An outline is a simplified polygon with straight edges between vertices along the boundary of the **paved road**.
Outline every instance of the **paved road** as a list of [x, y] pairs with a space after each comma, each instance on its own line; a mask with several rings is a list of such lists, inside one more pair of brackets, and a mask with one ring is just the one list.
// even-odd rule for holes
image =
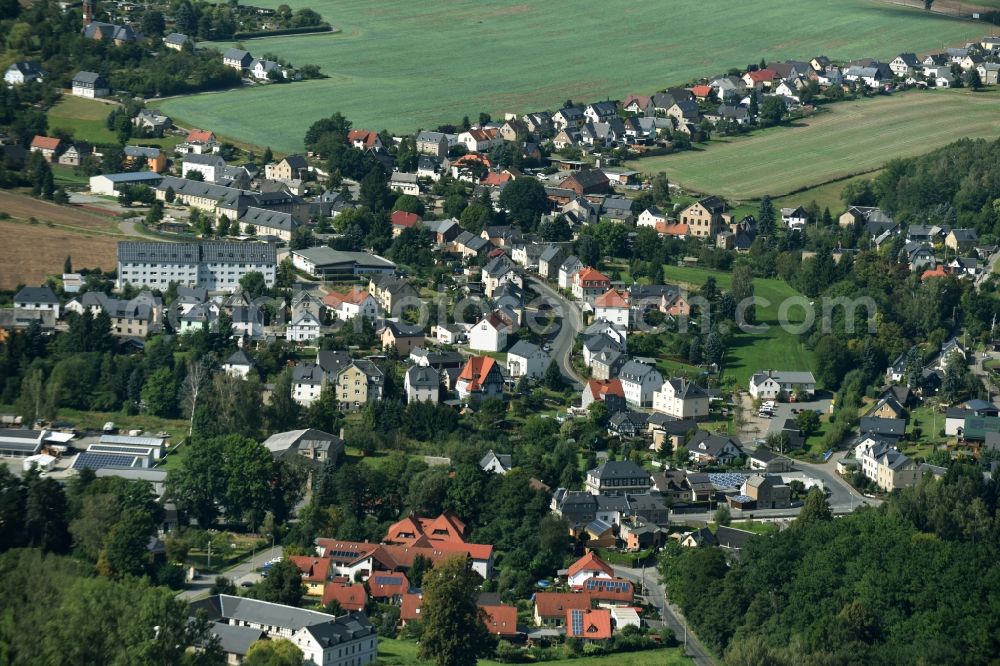
[[529, 277], [528, 282], [534, 291], [558, 303], [561, 316], [561, 325], [555, 337], [551, 340], [552, 354], [564, 376], [577, 390], [582, 390], [585, 382], [572, 366], [571, 359], [573, 344], [576, 334], [583, 330], [582, 315], [578, 307], [549, 285], [538, 279]]
[[980, 275], [976, 280], [977, 287], [978, 286], [985, 282], [994, 272], [997, 262], [1000, 261], [1000, 250], [991, 255], [986, 262], [983, 272]]
[[613, 569], [616, 575], [628, 579], [637, 584], [637, 590], [645, 587], [647, 600], [659, 610], [660, 617], [674, 633], [678, 640], [684, 645], [686, 635], [686, 653], [692, 660], [694, 664], [701, 666], [713, 666], [715, 661], [692, 632], [686, 628], [687, 624], [679, 608], [675, 605], [668, 603], [665, 586], [660, 582], [658, 572], [653, 568], [638, 569], [614, 565]]
[[[260, 578], [254, 571], [271, 559], [282, 556], [283, 552], [282, 546], [278, 545], [271, 548], [266, 548], [255, 553], [253, 557], [230, 568], [217, 575], [225, 576], [237, 585], [244, 580], [256, 581]], [[214, 583], [216, 575], [208, 575], [204, 577], [188, 583], [183, 590], [176, 596], [186, 601], [193, 601], [208, 595], [209, 590]]]

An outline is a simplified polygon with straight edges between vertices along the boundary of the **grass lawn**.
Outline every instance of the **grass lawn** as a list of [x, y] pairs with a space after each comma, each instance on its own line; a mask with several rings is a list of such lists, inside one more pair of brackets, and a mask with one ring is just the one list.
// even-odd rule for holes
[[[1000, 133], [1000, 91], [994, 86], [990, 92], [973, 93], [967, 90], [916, 91], [871, 99], [833, 104], [814, 117], [795, 122], [793, 126], [758, 131], [744, 137], [722, 138], [701, 150], [637, 160], [629, 163], [630, 168], [649, 173], [666, 170], [670, 180], [694, 191], [717, 194], [737, 200], [755, 199], [765, 194], [784, 195], [809, 186], [877, 169], [891, 158], [922, 154], [966, 136], [994, 138]], [[831, 187], [838, 197], [845, 183], [837, 183]], [[824, 199], [831, 200], [831, 195], [824, 193]]]
[[[651, 651], [617, 654], [595, 657], [583, 657], [565, 661], [576, 666], [676, 666], [692, 663], [683, 653], [682, 648], [665, 648]], [[388, 666], [397, 666], [417, 664], [431, 664], [432, 662], [417, 658], [418, 645], [415, 641], [379, 637], [379, 663]], [[500, 663], [492, 660], [479, 660], [478, 664], [493, 666]], [[565, 660], [559, 660], [551, 663], [556, 664]]]
[[907, 424], [907, 433], [913, 433], [915, 428], [920, 428], [921, 433], [918, 441], [922, 443], [937, 444], [946, 444], [949, 438], [939, 434], [945, 427], [946, 417], [931, 406], [921, 406], [911, 410]]
[[[57, 129], [71, 130], [75, 139], [95, 143], [118, 143], [114, 133], [107, 129], [105, 122], [107, 117], [116, 106], [101, 101], [66, 95], [48, 112], [48, 124], [50, 133]], [[175, 135], [162, 138], [151, 138], [135, 139], [130, 142], [171, 149], [184, 138]]]
[[754, 532], [755, 534], [768, 536], [775, 534], [779, 531], [776, 524], [769, 522], [761, 521], [747, 520], [745, 521], [735, 521], [731, 522], [730, 527], [737, 529]]
[[[838, 60], [866, 57], [892, 58], [901, 51], [921, 52], [982, 37], [984, 25], [870, 0], [774, 0], [768, 3], [734, 3], [723, 0], [676, 0], [668, 8], [619, 0], [577, 0], [570, 21], [564, 4], [503, 0], [485, 5], [474, 0], [434, 0], [418, 3], [401, 0], [262, 0], [262, 6], [310, 7], [342, 32], [246, 40], [242, 45], [256, 55], [271, 51], [295, 65], [318, 64], [328, 79], [174, 98], [157, 104], [181, 124], [212, 128], [215, 132], [258, 144], [265, 142], [278, 151], [302, 150], [302, 135], [311, 122], [339, 110], [359, 128], [412, 132], [488, 112], [494, 115], [557, 107], [568, 98], [582, 102], [645, 93], [766, 59], [807, 59], [821, 53]], [[213, 44], [221, 50], [234, 44], [227, 42]]]
[[[814, 368], [813, 354], [798, 340], [797, 336], [777, 326], [779, 306], [785, 299], [796, 297], [801, 298], [801, 294], [781, 279], [754, 279], [755, 294], [758, 298], [767, 299], [769, 305], [757, 307], [758, 324], [769, 326], [763, 333], [737, 333], [724, 358], [723, 376], [735, 378], [738, 386], [745, 388], [750, 375], [762, 369], [791, 370], [804, 370]], [[731, 274], [700, 268], [681, 267], [668, 265], [663, 267], [665, 280], [684, 284], [693, 289], [702, 285], [710, 276], [714, 276], [720, 289], [728, 289], [731, 284]], [[791, 324], [800, 323], [803, 319], [802, 308], [791, 308], [787, 314]]]

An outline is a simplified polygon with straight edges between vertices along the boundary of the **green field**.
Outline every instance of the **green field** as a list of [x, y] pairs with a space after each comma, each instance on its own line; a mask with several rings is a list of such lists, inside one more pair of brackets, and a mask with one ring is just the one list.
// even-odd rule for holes
[[[780, 0], [733, 3], [726, 0], [675, 0], [669, 7], [618, 0], [579, 0], [573, 3], [454, 0], [445, 1], [289, 0], [291, 8], [310, 7], [340, 29], [341, 33], [263, 38], [243, 43], [254, 55], [272, 51], [295, 65], [318, 64], [329, 79], [175, 98], [159, 103], [161, 109], [184, 124], [210, 128], [223, 135], [285, 151], [301, 150], [304, 130], [314, 120], [339, 110], [358, 127], [408, 132], [476, 116], [482, 111], [496, 114], [558, 107], [566, 98], [587, 101], [644, 93], [766, 59], [808, 59], [820, 53], [838, 59], [893, 57], [900, 51], [925, 51], [983, 36], [983, 25], [869, 0]], [[275, 6], [287, 0], [261, 0], [264, 6]]]
[[[117, 144], [117, 139], [113, 132], [107, 129], [106, 120], [108, 116], [115, 107], [110, 103], [67, 95], [48, 111], [48, 125], [50, 134], [59, 129], [71, 131], [74, 139], [98, 144]], [[133, 143], [171, 148], [184, 137], [171, 136], [160, 139], [135, 139]]]
[[[802, 298], [801, 294], [781, 279], [754, 279], [755, 296], [770, 302], [766, 305], [757, 306], [757, 324], [770, 326], [764, 333], [738, 333], [724, 356], [724, 377], [734, 378], [740, 387], [745, 388], [751, 374], [764, 369], [787, 370], [811, 370], [814, 366], [814, 354], [802, 344], [796, 336], [777, 325], [779, 308], [782, 302], [790, 298]], [[731, 274], [700, 268], [679, 267], [667, 265], [664, 269], [664, 277], [667, 282], [681, 283], [694, 290], [703, 285], [709, 276], [714, 276], [719, 288], [725, 290], [731, 286]], [[800, 323], [804, 317], [802, 309], [798, 307], [788, 310], [788, 318], [791, 323]]]
[[[1000, 90], [976, 93], [961, 89], [911, 92], [873, 99], [830, 105], [825, 112], [785, 127], [756, 132], [747, 136], [712, 141], [706, 149], [634, 161], [630, 167], [649, 173], [666, 170], [670, 180], [694, 191], [716, 194], [738, 200], [757, 198], [765, 194], [781, 195], [812, 185], [879, 168], [890, 158], [922, 154], [966, 136], [991, 138], [1000, 135]], [[834, 187], [839, 194], [842, 185]]]
[[[545, 662], [554, 665], [565, 663], [574, 666], [679, 666], [691, 663], [690, 659], [683, 656], [681, 648], [666, 648], [641, 652], [616, 654], [598, 657], [584, 657], [568, 660]], [[432, 662], [417, 658], [418, 644], [413, 641], [380, 637], [378, 648], [379, 663], [388, 666], [400, 666], [418, 664], [430, 665]], [[478, 660], [479, 665], [495, 666], [500, 663], [492, 660]]]

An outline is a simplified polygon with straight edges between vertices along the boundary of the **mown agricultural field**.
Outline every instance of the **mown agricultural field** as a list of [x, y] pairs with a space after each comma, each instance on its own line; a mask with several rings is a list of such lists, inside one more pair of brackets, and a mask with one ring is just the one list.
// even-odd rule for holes
[[[48, 111], [48, 122], [50, 133], [60, 130], [70, 131], [74, 139], [99, 144], [113, 144], [118, 142], [114, 133], [107, 129], [106, 120], [116, 105], [100, 101], [66, 95]], [[182, 137], [135, 139], [136, 143], [167, 148], [171, 148], [179, 142]]]
[[[812, 370], [814, 366], [814, 355], [799, 340], [797, 336], [779, 326], [779, 308], [786, 299], [802, 299], [802, 294], [780, 279], [764, 279], [758, 278], [753, 280], [755, 297], [769, 301], [766, 305], [762, 304], [756, 308], [757, 324], [769, 326], [766, 331], [759, 333], [737, 333], [724, 358], [724, 377], [735, 378], [740, 388], [746, 388], [750, 375], [763, 369], [790, 370]], [[732, 276], [728, 273], [699, 268], [680, 267], [667, 265], [663, 267], [666, 282], [682, 284], [695, 291], [711, 276], [715, 277], [718, 287], [723, 290], [730, 289]], [[804, 313], [801, 307], [791, 307], [787, 313], [788, 320], [794, 325], [804, 321]]]
[[1000, 90], [975, 93], [966, 90], [917, 91], [855, 102], [844, 102], [830, 105], [825, 112], [787, 127], [755, 132], [747, 136], [713, 141], [703, 150], [633, 161], [630, 166], [645, 172], [666, 171], [672, 181], [698, 192], [718, 194], [737, 200], [788, 193], [810, 185], [876, 169], [892, 158], [912, 156], [928, 152], [966, 136], [991, 138], [1000, 135]]
[[[342, 31], [338, 33], [249, 40], [242, 45], [254, 54], [275, 53], [295, 65], [318, 64], [330, 79], [168, 99], [159, 106], [177, 120], [251, 143], [267, 143], [279, 151], [301, 150], [304, 131], [311, 121], [339, 110], [358, 127], [406, 132], [461, 120], [463, 115], [555, 108], [568, 98], [586, 101], [643, 93], [765, 59], [808, 58], [822, 53], [834, 58], [893, 57], [900, 51], [922, 51], [981, 37], [986, 26], [869, 0], [776, 0], [735, 3], [725, 0], [674, 0], [669, 3], [635, 3], [628, 0], [578, 0], [574, 3], [456, 0], [429, 0], [417, 3], [406, 0], [287, 0], [292, 8], [311, 7]], [[259, 0], [262, 5], [276, 5], [286, 0]]]

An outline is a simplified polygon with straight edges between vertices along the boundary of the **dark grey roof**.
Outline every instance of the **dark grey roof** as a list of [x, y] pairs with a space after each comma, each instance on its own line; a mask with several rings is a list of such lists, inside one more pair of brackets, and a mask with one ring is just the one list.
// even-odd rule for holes
[[414, 365], [407, 369], [406, 374], [406, 379], [409, 386], [416, 388], [437, 388], [440, 384], [440, 376], [437, 370], [429, 366], [418, 366]]
[[491, 450], [480, 460], [480, 467], [484, 468], [491, 463], [494, 458], [500, 463], [502, 467], [508, 470], [512, 468], [512, 454], [497, 454]]
[[626, 381], [640, 381], [646, 376], [653, 372], [658, 372], [654, 366], [645, 364], [634, 360], [630, 360], [624, 364], [619, 372], [619, 379]]
[[276, 229], [289, 232], [293, 232], [300, 227], [302, 223], [294, 216], [289, 213], [254, 207], [248, 207], [241, 220], [245, 224], [252, 224], [258, 228], [265, 228]]
[[351, 362], [351, 357], [348, 352], [340, 350], [320, 350], [317, 355], [317, 362], [319, 367], [325, 372], [329, 374], [339, 373], [340, 370]]
[[626, 478], [649, 478], [649, 473], [645, 469], [630, 461], [606, 461], [596, 468], [587, 473], [595, 476], [602, 481], [611, 479]]
[[170, 44], [181, 45], [185, 44], [189, 39], [187, 35], [180, 33], [171, 33], [163, 39], [164, 43]]
[[241, 626], [227, 624], [223, 622], [214, 622], [208, 631], [219, 638], [219, 643], [223, 653], [245, 656], [253, 643], [266, 637], [266, 633], [262, 630]]
[[385, 322], [385, 327], [391, 330], [394, 337], [423, 337], [425, 333], [422, 326], [389, 320]]
[[223, 54], [223, 58], [226, 60], [237, 60], [242, 62], [252, 58], [249, 52], [243, 50], [232, 48], [228, 48]]
[[294, 366], [292, 374], [293, 382], [303, 384], [321, 384], [324, 376], [323, 370], [318, 365], [310, 363], [302, 363]]
[[361, 612], [356, 612], [337, 618], [333, 621], [308, 626], [307, 630], [320, 645], [325, 648], [375, 633], [373, 627], [365, 614]]
[[512, 355], [524, 357], [529, 357], [541, 351], [541, 348], [537, 345], [524, 340], [520, 340], [508, 350], [508, 358]]
[[863, 434], [873, 433], [877, 435], [901, 437], [905, 431], [906, 421], [903, 419], [890, 419], [874, 417], [862, 417], [859, 422], [859, 431]]
[[720, 525], [716, 532], [716, 541], [720, 547], [735, 550], [741, 550], [751, 538], [756, 537], [755, 533], [749, 531], [732, 528]]
[[86, 71], [79, 71], [73, 78], [73, 84], [80, 83], [93, 85], [95, 88], [99, 85], [107, 86], [107, 84], [104, 78], [100, 74]]
[[252, 359], [242, 350], [237, 350], [225, 362], [226, 365], [232, 365], [253, 366], [254, 364]]
[[184, 264], [196, 264], [199, 260], [199, 245], [195, 243], [173, 243], [142, 241], [122, 241], [118, 243], [117, 253], [118, 261], [125, 263], [161, 263]]
[[236, 263], [272, 264], [276, 263], [277, 248], [273, 243], [209, 241], [201, 244], [202, 261], [213, 263], [238, 262]]
[[49, 286], [41, 286], [39, 287], [25, 287], [20, 290], [14, 298], [14, 304], [27, 303], [36, 303], [59, 304], [59, 299]]

